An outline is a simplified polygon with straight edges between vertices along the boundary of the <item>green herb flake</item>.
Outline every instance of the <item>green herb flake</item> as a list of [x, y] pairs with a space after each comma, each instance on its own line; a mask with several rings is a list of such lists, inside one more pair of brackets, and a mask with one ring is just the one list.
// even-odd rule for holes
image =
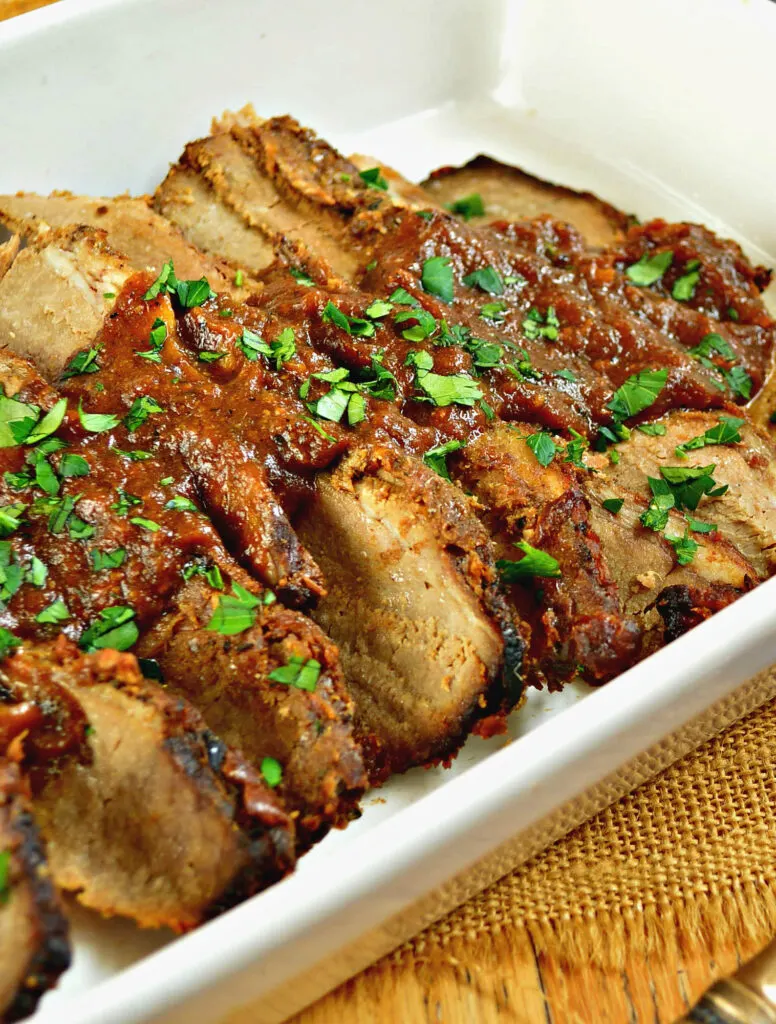
[[548, 306], [546, 313], [542, 315], [536, 307], [531, 307], [522, 323], [522, 328], [525, 335], [529, 340], [535, 340], [543, 338], [549, 341], [556, 341], [559, 334], [560, 323], [553, 306]]
[[62, 599], [57, 599], [51, 604], [35, 616], [35, 621], [40, 624], [55, 624], [67, 621], [70, 617], [70, 613], [68, 607]]
[[672, 297], [678, 301], [690, 301], [694, 296], [696, 288], [700, 279], [700, 263], [696, 260], [692, 260], [687, 265], [685, 269], [686, 272], [675, 281], [672, 290]]
[[146, 422], [150, 415], [160, 413], [164, 411], [162, 406], [152, 397], [147, 395], [142, 395], [135, 398], [130, 409], [123, 422], [128, 431], [131, 433], [135, 431]]
[[58, 429], [62, 422], [67, 408], [67, 400], [63, 398], [56, 403], [48, 413], [38, 422], [25, 439], [25, 443], [32, 445], [36, 444], [52, 434]]
[[161, 529], [160, 524], [152, 520], [139, 516], [129, 518], [130, 523], [151, 532], [156, 532]]
[[468, 287], [473, 288], [477, 288], [491, 295], [498, 296], [503, 295], [505, 287], [504, 281], [500, 273], [489, 264], [488, 266], [476, 270], [463, 278], [463, 284]]
[[372, 337], [375, 333], [375, 325], [371, 320], [350, 316], [344, 313], [332, 302], [328, 301], [321, 315], [322, 322], [332, 324], [343, 330], [349, 335], [363, 337]]
[[45, 585], [48, 575], [48, 568], [37, 556], [33, 556], [26, 574], [26, 579], [32, 586], [41, 587]]
[[278, 786], [282, 780], [283, 772], [280, 762], [271, 757], [264, 757], [261, 762], [260, 768], [263, 779], [270, 788], [274, 788]]
[[[374, 167], [357, 172], [361, 180], [367, 187], [382, 191], [388, 191], [388, 182], [382, 175], [380, 167]], [[350, 180], [350, 175], [347, 179]]]
[[316, 287], [316, 282], [301, 268], [291, 267], [289, 272], [294, 279], [300, 284], [306, 287]]
[[26, 505], [19, 503], [11, 504], [0, 506], [0, 538], [4, 538], [9, 536], [15, 532], [21, 525], [23, 521], [23, 515], [27, 507]]
[[445, 443], [426, 452], [423, 457], [424, 463], [446, 480], [451, 480], [447, 464], [447, 457], [448, 455], [465, 447], [466, 442], [456, 439], [454, 439]]
[[126, 550], [123, 548], [117, 548], [111, 551], [102, 551], [96, 548], [91, 550], [90, 554], [92, 563], [92, 567], [95, 572], [114, 569], [122, 566], [126, 557]]
[[84, 430], [93, 433], [100, 433], [112, 430], [116, 428], [120, 422], [118, 417], [112, 414], [100, 414], [84, 413], [82, 406], [82, 400], [79, 400], [78, 412], [80, 421]]
[[543, 467], [547, 467], [553, 460], [558, 451], [558, 447], [550, 434], [544, 430], [530, 435], [526, 438], [526, 442], [538, 461]]
[[200, 512], [195, 503], [188, 498], [182, 495], [176, 495], [163, 506], [167, 510], [193, 512]]
[[602, 500], [602, 507], [614, 515], [618, 515], [624, 505], [624, 499], [620, 498], [610, 498]]
[[262, 600], [236, 583], [232, 583], [233, 593], [220, 595], [214, 612], [206, 628], [225, 636], [235, 635], [243, 632], [255, 625], [256, 617], [256, 609], [262, 604]]
[[675, 447], [675, 454], [679, 457], [684, 456], [688, 451], [695, 450], [711, 445], [725, 445], [742, 443], [739, 428], [746, 423], [744, 419], [725, 416], [720, 416], [718, 423], [703, 433]]
[[673, 251], [668, 250], [650, 255], [646, 253], [635, 263], [626, 268], [625, 274], [632, 283], [638, 286], [649, 286], [659, 281], [671, 265], [673, 260]]
[[142, 499], [125, 491], [120, 489], [118, 492], [118, 500], [110, 506], [112, 511], [114, 511], [121, 516], [125, 516], [131, 507], [135, 507], [142, 504]]
[[64, 380], [78, 375], [96, 373], [100, 368], [97, 359], [100, 349], [100, 345], [77, 353], [68, 364], [61, 375], [61, 379]]
[[59, 468], [60, 475], [65, 478], [73, 478], [87, 476], [90, 472], [90, 467], [88, 461], [81, 456], [73, 453], [64, 453], [60, 461]]
[[207, 363], [212, 363], [217, 361], [224, 357], [225, 352], [211, 351], [200, 351], [198, 354], [198, 360]]
[[452, 213], [460, 216], [466, 221], [470, 220], [472, 217], [485, 215], [485, 208], [481, 195], [475, 192], [447, 204], [446, 208]]
[[656, 400], [666, 383], [668, 375], [668, 369], [643, 370], [629, 377], [615, 392], [607, 407], [617, 419], [623, 420], [638, 414], [653, 404]]
[[79, 647], [88, 652], [108, 648], [120, 651], [127, 650], [138, 640], [139, 632], [135, 621], [135, 611], [129, 606], [111, 606], [104, 609], [97, 618], [82, 634], [79, 641]]
[[684, 535], [679, 537], [673, 536], [666, 534], [665, 539], [674, 549], [676, 559], [678, 564], [682, 566], [686, 566], [692, 562], [700, 546], [698, 542], [689, 537], [687, 530]]
[[552, 556], [545, 552], [533, 547], [525, 541], [518, 541], [516, 547], [523, 552], [524, 556], [520, 561], [501, 559], [496, 562], [496, 567], [500, 574], [502, 581], [506, 583], [514, 583], [529, 577], [559, 578], [561, 574], [559, 562]]
[[647, 436], [665, 436], [667, 429], [666, 424], [661, 422], [648, 423], [638, 424], [635, 428]]
[[428, 293], [436, 297], [448, 305], [454, 301], [453, 271], [450, 258], [442, 256], [437, 256], [426, 260], [422, 266], [421, 282], [423, 289]]
[[480, 308], [480, 317], [486, 320], [490, 320], [497, 323], [503, 322], [504, 318], [504, 313], [507, 308], [506, 302], [498, 301], [497, 302], [487, 303]]
[[402, 330], [402, 336], [407, 340], [414, 342], [419, 342], [431, 337], [437, 332], [439, 325], [433, 315], [417, 304], [412, 309], [399, 311], [394, 319], [395, 326], [411, 321], [415, 321], [415, 325]]
[[563, 369], [565, 370], [555, 371], [554, 376], [565, 380], [571, 382], [576, 382], [577, 378], [573, 372], [568, 370]]
[[244, 272], [240, 269], [238, 269], [235, 274], [234, 279], [234, 285], [237, 287], [244, 287], [245, 277]]
[[236, 342], [237, 347], [248, 360], [253, 362], [257, 361], [260, 355], [270, 358], [272, 355], [272, 350], [269, 344], [257, 333], [247, 328], [243, 328], [241, 335]]
[[20, 646], [22, 641], [5, 628], [0, 627], [0, 659], [6, 658], [10, 652], [15, 648]]
[[377, 299], [365, 310], [365, 316], [374, 319], [379, 319], [389, 314], [393, 308], [393, 302]]
[[269, 680], [309, 692], [314, 692], [321, 670], [320, 662], [315, 659], [305, 660], [298, 656], [291, 656], [286, 664], [273, 670], [268, 675]]

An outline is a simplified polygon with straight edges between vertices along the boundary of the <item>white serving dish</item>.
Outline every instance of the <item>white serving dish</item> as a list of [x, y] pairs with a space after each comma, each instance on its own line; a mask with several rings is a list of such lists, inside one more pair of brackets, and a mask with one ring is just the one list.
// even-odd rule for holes
[[[620, 207], [648, 216], [698, 220], [741, 241], [753, 259], [776, 264], [775, 135], [768, 129], [776, 86], [776, 8], [766, 0], [653, 0], [649, 5], [610, 0], [388, 0], [380, 5], [304, 0], [70, 0], [0, 25], [0, 190], [65, 188], [99, 194], [146, 190], [158, 181], [185, 141], [206, 133], [211, 116], [251, 100], [261, 114], [290, 112], [346, 151], [370, 152], [412, 177], [483, 151], [569, 185], [592, 189]], [[364, 818], [308, 854], [293, 877], [176, 942], [75, 911], [76, 962], [58, 990], [43, 999], [39, 1021], [73, 1024], [224, 1021], [269, 1024], [283, 1019], [775, 692], [770, 674], [747, 680], [776, 661], [776, 581], [770, 582], [595, 694], [572, 689], [561, 695], [532, 694], [527, 708], [512, 717], [509, 743], [471, 739], [451, 770], [413, 771], [366, 800]]]

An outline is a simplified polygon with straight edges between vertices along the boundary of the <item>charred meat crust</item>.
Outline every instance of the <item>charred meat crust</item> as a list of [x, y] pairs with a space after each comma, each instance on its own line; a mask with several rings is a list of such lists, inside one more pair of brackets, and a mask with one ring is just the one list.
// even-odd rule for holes
[[32, 812], [28, 786], [17, 763], [0, 756], [0, 854], [7, 855], [7, 889], [0, 897], [0, 1019], [7, 1024], [25, 1018], [33, 1013], [41, 996], [56, 983], [60, 975], [69, 967], [71, 956], [67, 922], [47, 865], [45, 851]]
[[[168, 687], [193, 701], [211, 727], [228, 742], [244, 750], [253, 763], [260, 764], [264, 757], [274, 757], [283, 767], [283, 778], [278, 790], [295, 818], [299, 849], [306, 849], [333, 827], [341, 827], [358, 814], [358, 801], [367, 786], [360, 753], [352, 734], [353, 707], [343, 681], [336, 648], [313, 623], [300, 614], [275, 604], [264, 607], [255, 625], [236, 636], [227, 638], [205, 628], [218, 596], [193, 580], [179, 595], [175, 609], [163, 616], [140, 642], [138, 653], [158, 660]], [[316, 661], [321, 667], [313, 693], [268, 678], [271, 672], [287, 664], [292, 657]]]
[[23, 649], [4, 662], [0, 678], [6, 698], [31, 701], [61, 729], [61, 706], [67, 699], [78, 704], [88, 725], [80, 730], [80, 747], [64, 744], [65, 754], [55, 759], [41, 757], [33, 739], [30, 748], [36, 818], [48, 845], [50, 866], [57, 884], [78, 894], [79, 901], [106, 914], [121, 914], [149, 927], [165, 925], [181, 931], [284, 876], [294, 865], [294, 829], [290, 817], [257, 772], [238, 752], [223, 747], [191, 705], [143, 678], [133, 655], [107, 650], [84, 656], [62, 638], [52, 646]]
[[656, 607], [664, 623], [665, 630], [664, 641], [668, 643], [678, 638], [695, 626], [731, 603], [740, 596], [740, 591], [728, 586], [707, 584], [698, 586], [682, 585], [671, 586], [664, 589], [657, 600]]

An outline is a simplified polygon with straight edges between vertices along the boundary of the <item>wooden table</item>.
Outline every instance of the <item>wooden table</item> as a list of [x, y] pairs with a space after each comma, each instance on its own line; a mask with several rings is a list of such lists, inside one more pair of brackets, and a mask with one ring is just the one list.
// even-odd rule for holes
[[[506, 944], [494, 962], [483, 963], [482, 951], [473, 948], [468, 965], [451, 964], [420, 972], [378, 965], [344, 985], [293, 1019], [295, 1024], [470, 1024], [669, 1024], [684, 1013], [707, 986], [716, 966], [704, 958], [685, 964], [676, 957], [647, 964], [642, 957], [619, 972], [593, 968], [565, 970], [537, 955], [526, 936], [519, 934]], [[0, 0], [0, 21], [46, 5], [57, 0]], [[752, 953], [731, 948], [716, 969], [733, 970], [740, 956]]]

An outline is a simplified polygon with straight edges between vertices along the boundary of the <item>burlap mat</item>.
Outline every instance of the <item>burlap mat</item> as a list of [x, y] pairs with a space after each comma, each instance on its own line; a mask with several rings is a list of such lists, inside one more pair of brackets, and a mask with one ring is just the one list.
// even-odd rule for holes
[[448, 962], [471, 962], [492, 937], [519, 929], [527, 931], [534, 949], [557, 961], [572, 965], [596, 963], [605, 967], [619, 967], [634, 954], [693, 957], [701, 949], [711, 957], [732, 944], [753, 952], [776, 934], [776, 702], [770, 702], [579, 828], [396, 951], [383, 965], [394, 969], [443, 957]]

